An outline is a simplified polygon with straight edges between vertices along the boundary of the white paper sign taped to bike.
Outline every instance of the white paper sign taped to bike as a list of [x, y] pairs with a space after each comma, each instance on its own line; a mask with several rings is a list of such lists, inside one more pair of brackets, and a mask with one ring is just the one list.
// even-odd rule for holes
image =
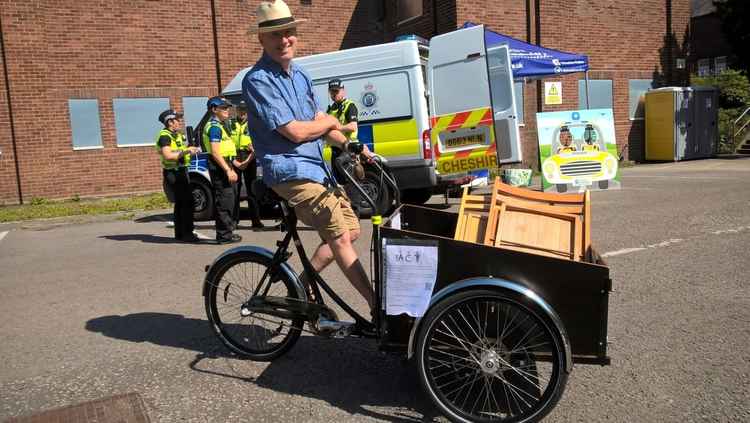
[[414, 240], [389, 239], [385, 241], [384, 252], [385, 280], [385, 306], [387, 315], [398, 315], [404, 313], [413, 317], [422, 317], [428, 308], [437, 277], [438, 257], [438, 249], [437, 244], [430, 241]]

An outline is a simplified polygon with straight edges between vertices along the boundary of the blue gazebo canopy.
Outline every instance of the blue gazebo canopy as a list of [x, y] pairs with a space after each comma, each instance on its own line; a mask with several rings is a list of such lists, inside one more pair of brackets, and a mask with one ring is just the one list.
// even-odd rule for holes
[[[580, 55], [542, 47], [519, 40], [490, 30], [485, 27], [485, 41], [487, 48], [497, 45], [505, 44], [509, 46], [511, 63], [514, 78], [537, 78], [546, 76], [579, 72], [586, 72], [588, 68], [588, 56]], [[462, 28], [477, 26], [471, 22], [466, 22]]]

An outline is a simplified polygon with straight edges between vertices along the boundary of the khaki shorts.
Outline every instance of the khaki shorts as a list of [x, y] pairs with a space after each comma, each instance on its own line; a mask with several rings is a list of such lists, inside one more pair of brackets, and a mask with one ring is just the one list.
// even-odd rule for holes
[[342, 188], [327, 188], [321, 184], [309, 181], [293, 181], [272, 186], [273, 190], [293, 207], [298, 218], [304, 223], [316, 229], [325, 242], [338, 238], [346, 232], [360, 229], [359, 220], [352, 209], [350, 200]]

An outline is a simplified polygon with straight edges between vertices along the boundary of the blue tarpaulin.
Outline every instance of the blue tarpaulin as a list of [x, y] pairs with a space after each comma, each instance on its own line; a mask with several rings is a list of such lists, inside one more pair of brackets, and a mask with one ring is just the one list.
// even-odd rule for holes
[[[509, 46], [512, 70], [514, 78], [529, 78], [588, 71], [588, 56], [580, 55], [547, 48], [527, 43], [517, 39], [491, 31], [485, 27], [485, 42], [487, 48], [497, 45], [505, 44]], [[462, 28], [477, 26], [473, 23], [466, 22]]]

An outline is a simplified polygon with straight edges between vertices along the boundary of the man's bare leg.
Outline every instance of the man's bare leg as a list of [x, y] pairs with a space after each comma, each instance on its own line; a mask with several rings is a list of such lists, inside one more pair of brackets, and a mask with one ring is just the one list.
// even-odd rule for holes
[[[334, 255], [328, 243], [322, 242], [316, 249], [310, 261], [316, 271], [319, 272], [324, 269], [334, 261]], [[349, 232], [351, 243], [355, 242], [360, 237], [360, 230], [353, 230]]]
[[367, 302], [371, 310], [374, 308], [374, 303], [373, 292], [370, 286], [370, 282], [364, 268], [358, 258], [357, 253], [353, 246], [352, 241], [351, 232], [347, 231], [339, 237], [327, 242], [337, 263], [347, 278], [354, 287]]
[[[335, 260], [347, 278], [353, 286], [367, 302], [371, 310], [374, 306], [373, 292], [370, 287], [369, 278], [359, 260], [356, 251], [353, 246], [352, 242], [357, 239], [360, 233], [359, 231], [348, 231], [337, 238], [328, 242], [329, 243], [319, 245], [310, 261], [316, 271], [319, 272], [329, 265]], [[303, 283], [309, 283], [303, 276]]]

